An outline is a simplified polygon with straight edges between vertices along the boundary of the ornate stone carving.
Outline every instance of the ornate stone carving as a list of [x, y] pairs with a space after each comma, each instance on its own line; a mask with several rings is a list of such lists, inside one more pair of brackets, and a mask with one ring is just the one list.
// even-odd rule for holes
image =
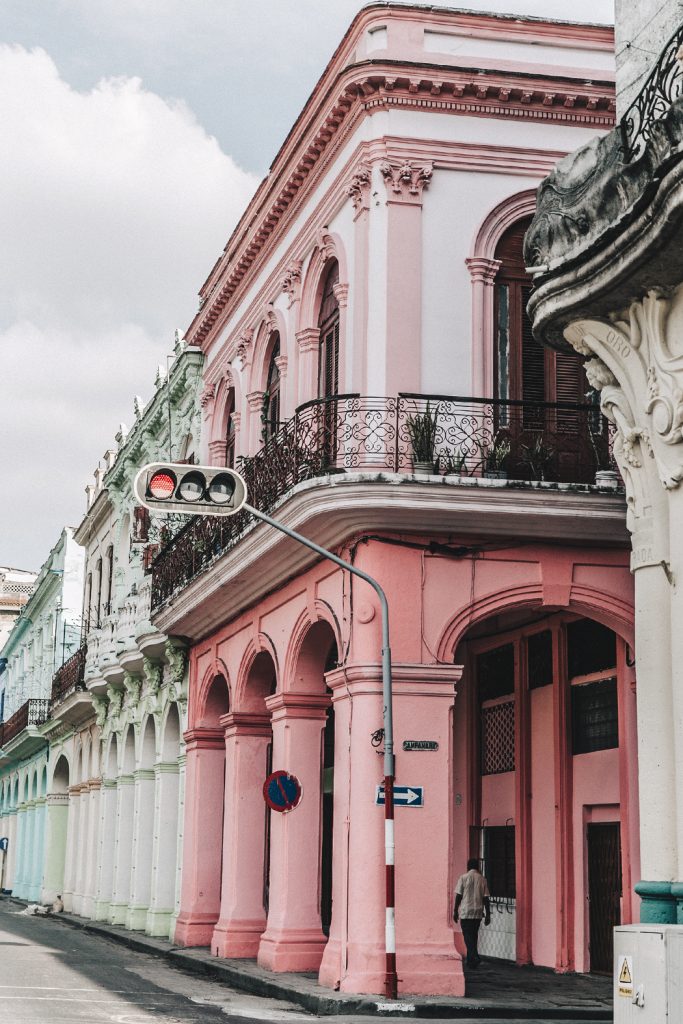
[[188, 658], [186, 646], [176, 640], [168, 639], [165, 645], [165, 652], [171, 671], [171, 680], [169, 688], [169, 693], [172, 700], [182, 703], [187, 700], [187, 689], [185, 677]]
[[233, 373], [230, 367], [226, 367], [223, 373], [223, 379], [228, 389], [234, 388], [234, 378]]
[[671, 315], [672, 302], [667, 296], [651, 290], [645, 298], [630, 305], [625, 319], [615, 318], [613, 322], [593, 320], [577, 322], [565, 330], [565, 337], [579, 353], [599, 357], [588, 361], [586, 366], [592, 385], [603, 391], [619, 382], [631, 410], [630, 433], [624, 435], [624, 445], [630, 466], [636, 440], [645, 444], [648, 455], [654, 458], [661, 483], [668, 489], [677, 488], [683, 478], [683, 353], [676, 350]]
[[268, 333], [275, 333], [278, 329], [278, 322], [273, 303], [268, 303], [264, 313], [264, 320]]
[[415, 166], [409, 161], [405, 161], [401, 164], [394, 164], [389, 161], [383, 161], [380, 165], [380, 170], [388, 191], [396, 197], [409, 201], [420, 201], [423, 190], [431, 180], [433, 172], [433, 164], [427, 164]]
[[143, 661], [143, 670], [148, 689], [150, 693], [156, 696], [163, 682], [163, 664], [151, 661], [149, 658], [145, 657]]
[[249, 328], [242, 332], [238, 339], [235, 356], [247, 362], [249, 356], [254, 334], [253, 329]]
[[345, 308], [348, 303], [349, 283], [338, 282], [333, 285], [333, 291], [340, 308]]
[[96, 725], [101, 729], [104, 727], [110, 702], [107, 697], [93, 694], [92, 699], [93, 708], [96, 715]]
[[363, 163], [359, 163], [347, 187], [346, 191], [352, 202], [355, 212], [369, 209], [369, 202], [371, 186], [371, 167], [367, 164]]
[[333, 240], [326, 227], [323, 227], [316, 232], [316, 245], [324, 261], [335, 258], [336, 254]]
[[126, 693], [126, 702], [127, 706], [135, 709], [139, 703], [141, 685], [139, 677], [133, 675], [126, 671], [124, 673], [123, 680]]
[[107, 695], [109, 702], [109, 718], [117, 718], [121, 712], [124, 692], [110, 685], [107, 688]]
[[215, 396], [215, 384], [206, 384], [200, 395], [200, 403], [202, 408], [206, 408], [213, 400]]
[[290, 308], [300, 298], [301, 290], [302, 268], [303, 264], [301, 260], [295, 260], [289, 266], [286, 271], [282, 281], [282, 291], [288, 296]]

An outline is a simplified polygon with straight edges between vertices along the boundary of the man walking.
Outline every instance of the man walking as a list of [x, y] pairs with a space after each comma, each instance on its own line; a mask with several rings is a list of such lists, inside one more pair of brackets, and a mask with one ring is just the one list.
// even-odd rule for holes
[[467, 872], [458, 879], [455, 892], [454, 922], [460, 921], [467, 952], [467, 966], [473, 968], [478, 967], [481, 961], [478, 952], [478, 934], [482, 918], [487, 927], [490, 923], [490, 906], [488, 884], [478, 868], [478, 858], [470, 858], [467, 863]]

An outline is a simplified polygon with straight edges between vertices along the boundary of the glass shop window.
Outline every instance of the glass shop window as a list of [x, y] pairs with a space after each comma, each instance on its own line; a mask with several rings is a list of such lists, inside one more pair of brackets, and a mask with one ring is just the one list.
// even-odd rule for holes
[[616, 636], [610, 629], [590, 619], [583, 619], [567, 624], [568, 674], [570, 679], [614, 668], [616, 664]]

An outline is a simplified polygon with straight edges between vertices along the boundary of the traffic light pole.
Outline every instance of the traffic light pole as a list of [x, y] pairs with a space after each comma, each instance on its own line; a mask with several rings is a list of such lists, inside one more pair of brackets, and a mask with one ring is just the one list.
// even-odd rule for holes
[[375, 579], [345, 560], [245, 502], [242, 507], [255, 517], [276, 529], [352, 574], [368, 583], [375, 590], [380, 602], [382, 626], [382, 672], [383, 694], [384, 758], [386, 902], [385, 923], [385, 996], [395, 1000], [397, 993], [395, 918], [395, 883], [394, 874], [395, 852], [394, 821], [394, 793], [395, 765], [393, 735], [393, 712], [388, 603], [383, 589]]

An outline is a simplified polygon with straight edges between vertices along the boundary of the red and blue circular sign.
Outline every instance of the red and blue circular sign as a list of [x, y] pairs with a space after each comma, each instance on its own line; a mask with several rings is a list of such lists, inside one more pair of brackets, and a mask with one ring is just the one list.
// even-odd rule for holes
[[286, 812], [292, 810], [300, 803], [302, 796], [302, 787], [300, 781], [293, 775], [283, 770], [272, 772], [266, 779], [263, 788], [263, 793], [266, 804], [273, 810], [279, 812]]

